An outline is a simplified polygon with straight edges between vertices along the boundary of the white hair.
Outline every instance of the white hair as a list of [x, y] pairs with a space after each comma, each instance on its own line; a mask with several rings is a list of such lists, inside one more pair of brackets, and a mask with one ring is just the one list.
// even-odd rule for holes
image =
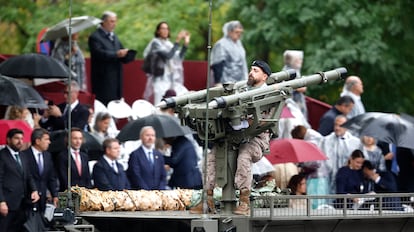
[[102, 16], [101, 19], [103, 21], [104, 21], [109, 17], [117, 17], [117, 14], [115, 12], [109, 11], [105, 11]]

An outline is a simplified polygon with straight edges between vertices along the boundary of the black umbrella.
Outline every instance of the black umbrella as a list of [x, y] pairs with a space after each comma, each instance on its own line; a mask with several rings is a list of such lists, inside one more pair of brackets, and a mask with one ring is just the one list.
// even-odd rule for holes
[[44, 101], [44, 100], [36, 90], [22, 81], [11, 77], [4, 76], [0, 74], [0, 105], [15, 105], [23, 107], [32, 108], [39, 108], [43, 109], [47, 108], [47, 106]]
[[348, 128], [356, 132], [360, 136], [366, 135], [373, 137], [377, 139], [385, 142], [394, 144], [399, 147], [402, 147], [414, 149], [414, 124], [407, 120], [402, 118], [398, 115], [389, 113], [384, 113], [378, 117], [374, 117], [358, 123], [360, 128], [356, 130], [352, 127], [354, 120], [350, 119], [348, 122], [343, 124], [342, 127]]
[[30, 53], [12, 57], [6, 60], [0, 64], [0, 73], [4, 75], [13, 77], [18, 78], [68, 78], [69, 74], [69, 68], [62, 63], [58, 60], [49, 56], [43, 54], [33, 53]]
[[[50, 140], [51, 142], [49, 146], [48, 151], [52, 153], [58, 153], [62, 151], [67, 149], [66, 141], [67, 135], [67, 130], [60, 130], [56, 131], [52, 131], [50, 134]], [[85, 151], [89, 154], [94, 153], [101, 153], [102, 155], [103, 148], [102, 146], [94, 136], [87, 132], [83, 131], [83, 143], [80, 149]], [[92, 159], [94, 158], [90, 157], [88, 158]]]
[[378, 112], [366, 112], [368, 113], [361, 114], [354, 117], [348, 120], [342, 125], [341, 126], [350, 130], [354, 133], [358, 135], [365, 124], [370, 121], [381, 116], [387, 115], [386, 113]]
[[45, 220], [41, 212], [36, 209], [38, 208], [33, 208], [28, 212], [26, 221], [24, 224], [25, 231], [32, 232], [46, 231], [47, 229], [45, 225]]
[[180, 136], [192, 133], [191, 129], [187, 127], [180, 125], [177, 119], [172, 116], [166, 115], [154, 114], [128, 122], [121, 130], [117, 137], [118, 140], [122, 142], [130, 140], [139, 140], [140, 131], [143, 127], [148, 126], [152, 126], [156, 132], [156, 137], [160, 138], [164, 138]]

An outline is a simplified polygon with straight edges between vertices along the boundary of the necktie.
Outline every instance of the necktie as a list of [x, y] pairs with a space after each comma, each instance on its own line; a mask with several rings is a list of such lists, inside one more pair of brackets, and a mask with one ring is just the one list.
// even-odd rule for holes
[[113, 33], [108, 33], [108, 38], [111, 40], [109, 41], [114, 41], [114, 38]]
[[118, 173], [117, 166], [116, 167], [116, 162], [114, 161], [112, 161], [112, 167], [116, 173]]
[[75, 161], [79, 176], [83, 175], [82, 174], [82, 169], [80, 155], [78, 151], [73, 152], [75, 153]]
[[17, 163], [20, 169], [21, 171], [22, 169], [22, 165], [21, 160], [19, 154], [20, 153], [15, 153], [14, 155]]
[[153, 158], [151, 150], [149, 153], [148, 151], [148, 156], [147, 157], [150, 164], [153, 165]]
[[43, 172], [44, 167], [42, 153], [38, 153], [38, 164], [39, 174], [42, 174]]

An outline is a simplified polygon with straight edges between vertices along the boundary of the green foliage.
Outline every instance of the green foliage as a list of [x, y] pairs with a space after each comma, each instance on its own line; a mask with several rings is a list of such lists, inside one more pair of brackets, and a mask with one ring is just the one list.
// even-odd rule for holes
[[[307, 74], [343, 66], [347, 68], [349, 74], [360, 76], [364, 80], [365, 92], [363, 99], [368, 111], [406, 112], [413, 113], [414, 107], [411, 103], [414, 99], [414, 94], [407, 88], [412, 81], [413, 66], [410, 62], [414, 58], [412, 53], [413, 43], [413, 16], [409, 12], [413, 7], [413, 3], [407, 0], [391, 1], [377, 1], [363, 0], [357, 1], [335, 0], [320, 1], [316, 0], [298, 0], [292, 1], [238, 0], [232, 2], [229, 17], [238, 17], [245, 26], [244, 42], [250, 60], [259, 58], [268, 60], [274, 70], [278, 70], [283, 66], [282, 55], [285, 49], [295, 49], [304, 50], [305, 55], [302, 73]], [[308, 94], [319, 99], [332, 103], [336, 100], [342, 87], [341, 82], [329, 86], [315, 87], [309, 88]]]
[[[237, 19], [243, 23], [245, 30], [243, 40], [248, 56], [248, 61], [255, 59], [268, 60], [274, 71], [281, 69], [283, 65], [282, 56], [284, 49], [297, 49], [304, 50], [305, 56], [302, 73], [307, 74], [343, 66], [348, 69], [349, 74], [360, 76], [364, 80], [365, 92], [362, 98], [368, 111], [404, 112], [414, 114], [414, 94], [411, 92], [414, 54], [414, 15], [410, 12], [414, 7], [414, 3], [409, 0], [381, 1], [363, 0], [356, 1], [340, 0], [297, 0], [293, 1], [281, 0], [217, 0], [213, 2], [212, 25], [212, 44], [222, 36], [221, 28], [225, 21]], [[125, 47], [138, 50], [138, 57], [142, 57], [142, 51], [153, 36], [156, 24], [162, 21], [167, 21], [172, 29], [170, 39], [174, 40], [177, 33], [183, 28], [193, 34], [186, 59], [206, 60], [208, 43], [209, 14], [209, 0], [72, 0], [72, 16], [89, 15], [100, 17], [103, 11], [110, 10], [118, 13], [118, 23], [116, 31]], [[1, 48], [0, 54], [15, 54], [34, 51], [37, 34], [42, 28], [53, 25], [69, 16], [69, 0], [56, 0], [0, 0], [2, 7], [0, 15], [0, 31], [4, 36], [0, 37]], [[309, 88], [308, 94], [332, 104], [337, 98], [342, 87], [342, 82]], [[87, 38], [94, 29], [92, 28], [80, 33], [80, 45], [88, 57]]]
[[[116, 32], [125, 47], [138, 50], [138, 57], [142, 57], [142, 52], [149, 41], [153, 38], [156, 25], [161, 21], [165, 21], [169, 23], [171, 30], [171, 38], [174, 42], [176, 36], [180, 30], [184, 29], [189, 31], [192, 36], [187, 56], [188, 59], [196, 59], [205, 60], [207, 52], [208, 18], [208, 14], [209, 6], [208, 1], [196, 0], [154, 0], [148, 1], [124, 0], [122, 1], [72, 0], [72, 16], [88, 15], [100, 17], [105, 10], [110, 10], [116, 12], [118, 16], [118, 21]], [[5, 7], [0, 16], [1, 21], [5, 27], [11, 28], [15, 28], [17, 24], [22, 27], [22, 31], [13, 33], [11, 37], [5, 38], [0, 38], [1, 43], [3, 39], [9, 41], [13, 38], [18, 38], [22, 37], [21, 40], [13, 40], [15, 46], [3, 48], [1, 53], [18, 53], [31, 52], [35, 51], [36, 38], [39, 31], [43, 28], [54, 25], [64, 19], [69, 17], [69, 1], [55, 1], [57, 4], [46, 4], [51, 1], [44, 0], [35, 2], [24, 0], [18, 0], [16, 1], [11, 1], [3, 7]], [[216, 19], [213, 20], [213, 25], [216, 25], [215, 31], [221, 31], [222, 20], [224, 12], [218, 8], [227, 6], [225, 1], [216, 1], [213, 5]], [[81, 33], [79, 38], [81, 47], [88, 57], [87, 37], [95, 29], [91, 28]]]

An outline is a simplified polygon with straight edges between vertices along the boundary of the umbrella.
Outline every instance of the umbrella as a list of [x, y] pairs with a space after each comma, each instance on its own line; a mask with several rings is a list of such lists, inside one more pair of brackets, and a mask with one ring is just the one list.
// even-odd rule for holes
[[118, 140], [122, 142], [130, 140], [139, 140], [139, 136], [141, 128], [145, 126], [152, 126], [156, 132], [156, 136], [159, 138], [164, 138], [180, 136], [192, 133], [191, 129], [180, 125], [177, 119], [172, 116], [168, 115], [154, 114], [128, 122], [121, 130], [117, 137]]
[[[49, 28], [43, 36], [41, 40], [46, 41], [55, 40], [59, 38], [68, 37], [69, 35], [69, 19], [66, 19]], [[72, 17], [71, 20], [71, 28], [72, 26], [71, 32], [72, 34], [77, 33], [90, 27], [96, 26], [97, 25], [102, 22], [100, 19], [90, 16], [81, 16], [77, 17]]]
[[401, 116], [402, 118], [411, 122], [414, 123], [414, 117], [408, 114], [402, 113]]
[[294, 116], [291, 112], [288, 107], [284, 106], [282, 110], [282, 112], [280, 118], [294, 118]]
[[357, 134], [358, 135], [361, 131], [362, 127], [368, 122], [378, 117], [386, 115], [386, 113], [376, 112], [366, 112], [368, 113], [361, 114], [354, 117], [348, 120], [343, 124], [340, 126], [348, 129], [352, 132]]
[[17, 79], [4, 76], [0, 74], [0, 105], [15, 105], [28, 108], [41, 108], [45, 109], [47, 106], [44, 101], [44, 100], [36, 90], [22, 81]]
[[303, 140], [297, 139], [277, 139], [271, 141], [270, 146], [270, 154], [264, 156], [273, 164], [294, 162], [294, 163], [311, 161], [320, 160], [326, 160], [327, 158], [325, 154], [315, 145], [309, 142]]
[[43, 54], [31, 53], [21, 55], [12, 57], [8, 59], [0, 64], [0, 73], [7, 76], [18, 78], [67, 78], [69, 75], [69, 68], [62, 63], [58, 60], [52, 57]]
[[[360, 127], [358, 130], [352, 129], [352, 124], [344, 123], [343, 127], [348, 128], [357, 132], [359, 136], [370, 136], [385, 142], [394, 144], [399, 147], [402, 147], [414, 149], [414, 123], [411, 122], [403, 118], [396, 114], [384, 113], [379, 116], [365, 121], [360, 123]], [[352, 122], [352, 118], [350, 121]]]
[[[50, 134], [50, 140], [51, 142], [49, 146], [48, 151], [52, 153], [58, 153], [62, 151], [67, 149], [66, 142], [65, 142], [67, 135], [67, 130], [59, 130], [57, 131], [52, 131]], [[94, 136], [87, 132], [83, 131], [83, 143], [81, 147], [81, 150], [85, 150], [88, 154], [97, 152], [102, 154], [103, 148], [102, 146]], [[88, 158], [92, 159], [91, 157]]]
[[7, 133], [10, 129], [17, 128], [23, 131], [24, 135], [23, 140], [25, 142], [30, 142], [30, 140], [31, 134], [33, 129], [31, 128], [29, 124], [22, 120], [0, 120], [0, 143], [1, 145], [6, 144], [6, 137]]
[[32, 232], [46, 231], [47, 229], [45, 225], [45, 220], [41, 212], [37, 210], [38, 209], [34, 207], [30, 212], [28, 212], [26, 221], [24, 224], [25, 231]]

